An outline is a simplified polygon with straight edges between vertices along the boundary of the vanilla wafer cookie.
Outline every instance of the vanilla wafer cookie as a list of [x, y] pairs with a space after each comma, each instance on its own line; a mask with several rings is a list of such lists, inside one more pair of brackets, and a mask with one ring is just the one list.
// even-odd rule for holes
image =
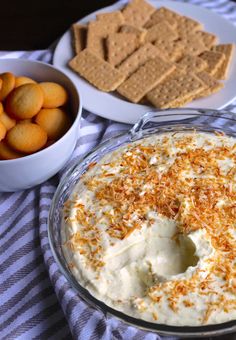
[[16, 124], [12, 129], [8, 131], [6, 138], [6, 141], [9, 146], [16, 151], [24, 153], [31, 153], [35, 152], [39, 150], [46, 144], [47, 140], [47, 134], [39, 125], [32, 123], [28, 123], [26, 124]]
[[15, 88], [16, 88], [22, 85], [31, 83], [35, 83], [37, 82], [32, 79], [28, 77], [22, 76], [17, 76], [19, 77], [15, 77]]
[[145, 95], [148, 92], [159, 83], [165, 79], [170, 73], [174, 71], [175, 67], [172, 63], [165, 62], [161, 58], [157, 57], [156, 58], [148, 61], [142, 66], [134, 73], [123, 83], [118, 87], [117, 91], [123, 96], [135, 103], [139, 102]]
[[20, 86], [16, 88], [7, 96], [6, 100], [5, 109], [7, 114], [14, 118], [18, 120], [31, 118], [35, 116], [42, 107], [44, 99], [44, 94], [39, 84], [29, 83]]
[[222, 79], [222, 80], [227, 78], [227, 76], [231, 60], [233, 55], [234, 45], [232, 44], [219, 44], [221, 45], [214, 46], [211, 51], [223, 53], [225, 57], [225, 59], [222, 64], [217, 71], [214, 76], [218, 79]]
[[108, 92], [115, 90], [125, 79], [125, 75], [120, 71], [116, 69], [107, 62], [101, 59], [87, 49], [86, 49], [81, 52], [68, 63], [70, 67], [93, 85], [99, 89], [103, 91]]
[[14, 127], [16, 124], [16, 120], [11, 117], [4, 112], [0, 115], [0, 121], [5, 127], [7, 131]]
[[208, 63], [208, 66], [206, 70], [204, 70], [210, 74], [210, 75], [214, 76], [217, 72], [223, 63], [225, 59], [225, 55], [223, 53], [212, 51], [205, 51], [199, 56]]
[[10, 72], [5, 72], [0, 74], [0, 77], [2, 85], [0, 91], [0, 99], [1, 101], [5, 99], [12, 90], [14, 89], [15, 85], [15, 76]]
[[160, 52], [155, 46], [150, 43], [147, 43], [143, 45], [136, 51], [123, 62], [122, 61], [121, 65], [117, 68], [128, 77], [130, 75], [135, 71], [142, 65], [147, 61], [150, 59], [154, 59], [156, 57], [160, 56]]
[[173, 108], [178, 107], [183, 105], [187, 102], [192, 100], [193, 96], [197, 95], [199, 93], [204, 90], [205, 86], [203, 82], [199, 78], [193, 74], [181, 73], [181, 77], [177, 70], [175, 77], [175, 70], [168, 79], [164, 81], [158, 85], [154, 89], [147, 93], [146, 97], [154, 106], [162, 109], [167, 108]]
[[142, 27], [149, 19], [152, 14], [156, 9], [155, 7], [154, 7], [144, 0], [132, 0], [131, 2], [126, 5], [122, 12], [123, 15], [125, 19], [125, 23], [138, 27]]
[[0, 160], [9, 160], [19, 158], [25, 156], [25, 154], [23, 153], [18, 152], [9, 147], [5, 140], [0, 142]]
[[138, 35], [131, 33], [115, 33], [108, 35], [108, 36], [106, 40], [107, 52], [107, 60], [111, 65], [116, 66], [118, 65], [136, 50], [140, 45], [140, 38]]
[[7, 131], [5, 126], [0, 120], [0, 141], [4, 139], [6, 135]]

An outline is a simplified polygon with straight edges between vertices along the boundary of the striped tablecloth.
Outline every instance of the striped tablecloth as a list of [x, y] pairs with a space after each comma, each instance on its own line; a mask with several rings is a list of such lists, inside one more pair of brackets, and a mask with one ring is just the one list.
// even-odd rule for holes
[[[151, 333], [146, 333], [135, 328], [126, 326], [115, 319], [106, 320], [102, 314], [85, 304], [69, 286], [64, 277], [60, 274], [49, 247], [47, 232], [47, 217], [51, 200], [59, 181], [62, 172], [41, 185], [29, 190], [13, 193], [0, 193], [0, 339], [28, 339], [65, 339], [98, 340], [121, 339], [149, 340], [160, 339], [160, 337]], [[96, 146], [103, 140], [108, 138], [120, 131], [128, 130], [129, 126], [100, 118], [83, 110], [81, 132], [73, 156], [73, 160], [77, 159]], [[236, 3], [224, 0], [193, 0], [187, 1], [210, 9], [230, 20], [236, 24]], [[50, 63], [52, 58], [52, 48], [48, 50], [29, 52], [0, 52], [0, 59], [5, 57], [35, 59]], [[226, 108], [236, 113], [236, 102]]]

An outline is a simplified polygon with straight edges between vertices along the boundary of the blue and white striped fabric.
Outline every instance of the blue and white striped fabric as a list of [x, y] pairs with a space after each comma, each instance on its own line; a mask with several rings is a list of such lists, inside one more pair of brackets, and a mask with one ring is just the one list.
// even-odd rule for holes
[[[113, 318], [108, 320], [99, 312], [90, 307], [76, 295], [60, 272], [50, 250], [47, 233], [47, 219], [50, 203], [60, 178], [61, 173], [43, 184], [30, 190], [14, 193], [0, 193], [0, 200], [0, 332], [0, 339], [64, 339], [99, 340], [122, 339], [151, 340], [161, 339], [159, 336], [130, 327]], [[128, 130], [129, 126], [103, 119], [83, 110], [81, 133], [73, 156], [73, 160], [77, 159], [96, 146], [103, 140], [108, 138], [120, 131]], [[230, 20], [236, 24], [236, 5], [232, 2], [224, 0], [188, 0], [184, 2], [190, 2], [212, 10]], [[6, 57], [36, 59], [50, 63], [52, 56], [52, 49], [44, 51], [26, 52], [0, 52], [0, 58]], [[236, 112], [236, 102], [226, 109]]]

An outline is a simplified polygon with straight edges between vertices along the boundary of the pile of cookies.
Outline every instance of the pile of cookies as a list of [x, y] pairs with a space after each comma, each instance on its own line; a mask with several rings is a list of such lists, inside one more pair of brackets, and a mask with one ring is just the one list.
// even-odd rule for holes
[[68, 100], [68, 92], [60, 85], [53, 82], [44, 82], [38, 83], [32, 79], [24, 76], [16, 76], [10, 72], [0, 73], [0, 160], [9, 160], [25, 156], [40, 150], [50, 145], [60, 138], [69, 128], [71, 124], [70, 116], [66, 107]]
[[147, 103], [159, 108], [173, 108], [182, 106], [198, 98], [208, 96], [220, 90], [224, 85], [219, 80], [226, 79], [233, 52], [234, 44], [217, 44], [217, 38], [214, 34], [203, 31], [202, 24], [190, 18], [179, 14], [165, 7], [156, 8], [144, 0], [132, 0], [120, 11], [98, 14], [95, 21], [91, 21], [86, 25], [74, 24], [72, 30], [75, 52], [76, 56], [68, 63], [70, 67], [99, 90], [107, 92], [116, 91], [124, 98], [134, 103]]

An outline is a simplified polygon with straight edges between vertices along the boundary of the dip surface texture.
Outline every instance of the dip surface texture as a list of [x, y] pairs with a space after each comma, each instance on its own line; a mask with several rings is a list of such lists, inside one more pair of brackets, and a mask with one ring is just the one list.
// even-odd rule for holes
[[112, 307], [134, 317], [157, 323], [180, 326], [214, 324], [236, 319], [236, 139], [222, 135], [194, 132], [179, 132], [152, 136], [122, 147], [106, 156], [97, 164], [92, 164], [76, 186], [68, 201], [64, 204], [62, 230], [63, 251], [73, 274], [81, 285], [86, 288], [98, 299]]

